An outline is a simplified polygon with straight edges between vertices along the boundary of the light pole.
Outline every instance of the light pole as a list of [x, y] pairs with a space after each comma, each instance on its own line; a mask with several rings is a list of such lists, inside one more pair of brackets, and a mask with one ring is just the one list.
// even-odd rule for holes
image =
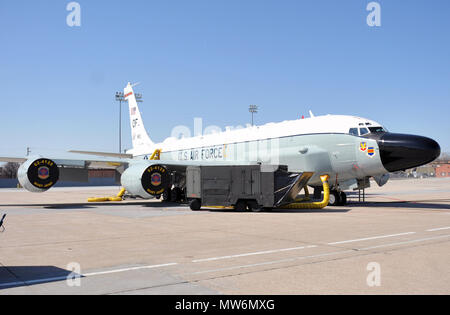
[[[121, 149], [122, 147], [122, 105], [121, 105], [124, 100], [125, 102], [125, 96], [123, 92], [116, 92], [115, 96], [115, 100], [119, 102], [119, 153], [122, 153]], [[142, 94], [135, 93], [136, 102], [140, 103], [143, 102], [142, 95]]]
[[122, 101], [125, 101], [124, 94], [123, 92], [116, 92], [115, 96], [115, 100], [118, 101], [119, 101], [119, 153], [121, 153], [121, 137], [122, 139], [121, 133], [122, 129], [121, 124], [122, 126], [122, 113], [121, 115], [122, 110], [122, 106], [121, 105]]
[[249, 112], [251, 113], [252, 117], [252, 126], [254, 126], [254, 113], [255, 115], [258, 111], [258, 106], [256, 105], [250, 105], [249, 108]]

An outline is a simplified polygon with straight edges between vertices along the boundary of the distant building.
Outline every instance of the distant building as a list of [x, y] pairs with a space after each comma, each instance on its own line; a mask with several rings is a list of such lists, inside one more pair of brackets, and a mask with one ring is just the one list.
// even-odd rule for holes
[[450, 177], [450, 161], [446, 161], [448, 162], [441, 162], [435, 165], [436, 175], [436, 177], [442, 178], [443, 177]]

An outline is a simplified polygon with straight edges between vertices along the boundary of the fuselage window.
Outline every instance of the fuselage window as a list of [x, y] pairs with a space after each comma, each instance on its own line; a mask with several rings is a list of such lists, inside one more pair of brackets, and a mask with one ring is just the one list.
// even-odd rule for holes
[[373, 133], [378, 133], [385, 132], [384, 128], [382, 127], [369, 127], [370, 132]]
[[369, 132], [367, 128], [360, 128], [360, 135], [362, 136], [368, 134]]
[[352, 128], [349, 130], [349, 134], [351, 135], [358, 136], [358, 128]]

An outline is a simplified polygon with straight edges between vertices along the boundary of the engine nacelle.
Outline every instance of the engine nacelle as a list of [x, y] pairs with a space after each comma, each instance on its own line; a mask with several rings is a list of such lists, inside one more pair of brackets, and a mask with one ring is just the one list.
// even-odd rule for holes
[[56, 184], [59, 178], [59, 170], [55, 162], [49, 159], [41, 158], [32, 158], [23, 163], [19, 168], [17, 174], [20, 185], [30, 192], [45, 192]]
[[170, 187], [170, 174], [167, 168], [161, 165], [153, 164], [155, 165], [149, 165], [149, 163], [143, 163], [134, 165], [125, 170], [121, 177], [121, 185], [131, 194], [135, 196], [139, 196], [146, 199], [161, 195]]

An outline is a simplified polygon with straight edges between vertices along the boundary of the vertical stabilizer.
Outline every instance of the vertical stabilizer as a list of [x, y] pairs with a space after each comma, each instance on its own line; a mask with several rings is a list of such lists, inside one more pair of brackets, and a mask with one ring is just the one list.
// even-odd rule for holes
[[129, 106], [130, 121], [133, 150], [140, 152], [146, 150], [150, 149], [154, 144], [151, 140], [146, 131], [144, 126], [139, 108], [137, 103], [135, 94], [133, 90], [133, 85], [130, 83], [128, 83], [124, 90], [124, 96], [126, 101], [127, 99]]

